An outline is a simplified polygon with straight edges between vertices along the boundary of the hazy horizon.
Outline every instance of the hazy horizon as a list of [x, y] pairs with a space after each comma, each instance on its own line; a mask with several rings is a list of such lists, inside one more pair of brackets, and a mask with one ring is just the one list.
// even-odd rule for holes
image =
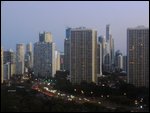
[[56, 43], [58, 50], [63, 51], [64, 47], [65, 31], [66, 27], [78, 27], [83, 26], [89, 28], [95, 28], [98, 32], [98, 36], [106, 34], [106, 24], [110, 24], [112, 37], [114, 38], [115, 51], [120, 49], [123, 54], [126, 54], [126, 32], [128, 27], [135, 27], [139, 25], [143, 25], [149, 28], [149, 2], [141, 1], [136, 1], [132, 2], [128, 1], [119, 1], [121, 2], [115, 1], [105, 1], [107, 2], [101, 1], [34, 1], [6, 1], [2, 1], [1, 4], [1, 46], [4, 50], [13, 49], [15, 52], [16, 44], [18, 43], [22, 43], [26, 44], [30, 42], [33, 44], [39, 40], [39, 33], [44, 31], [52, 33], [54, 42]]

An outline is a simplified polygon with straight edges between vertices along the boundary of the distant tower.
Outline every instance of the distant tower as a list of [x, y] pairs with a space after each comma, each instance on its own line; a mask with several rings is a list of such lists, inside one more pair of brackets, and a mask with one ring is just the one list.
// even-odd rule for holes
[[59, 70], [60, 70], [60, 52], [57, 50], [55, 50], [55, 61], [56, 71]]
[[135, 28], [128, 28], [127, 31], [127, 64], [127, 70], [128, 82], [132, 84], [133, 84], [138, 87], [140, 86], [144, 86], [149, 87], [149, 28], [147, 28], [143, 26], [139, 26]]
[[33, 57], [32, 44], [30, 43], [26, 45], [26, 49], [25, 60], [25, 65], [26, 67], [31, 69], [33, 66]]
[[127, 56], [123, 56], [123, 71], [127, 72]]
[[34, 45], [34, 72], [36, 76], [41, 77], [54, 77], [55, 73], [56, 73], [55, 58], [55, 43], [52, 42], [52, 37], [51, 33], [47, 32], [45, 33], [44, 31], [44, 33], [39, 35], [39, 42], [36, 42]]
[[24, 45], [22, 44], [17, 44], [16, 47], [16, 74], [23, 74], [24, 72]]
[[110, 38], [110, 25], [108, 25], [110, 24], [106, 25], [106, 42], [108, 42]]
[[106, 24], [106, 54], [105, 59], [106, 57], [105, 61], [107, 62], [104, 67], [105, 67], [105, 71], [109, 71], [109, 72], [114, 70], [114, 39], [112, 38], [111, 31], [109, 23], [107, 26]]
[[49, 32], [45, 32], [43, 33], [39, 33], [39, 42], [53, 42], [52, 39], [52, 34]]
[[[9, 71], [10, 76], [9, 74], [10, 78], [13, 74], [16, 74], [16, 54], [13, 52], [14, 51], [10, 49], [10, 50], [2, 52], [4, 53], [4, 57], [3, 64], [4, 62], [5, 67], [9, 65], [9, 68], [7, 69], [11, 69]], [[5, 65], [5, 64], [6, 64], [7, 65]]]
[[64, 69], [68, 71], [70, 70], [70, 43], [71, 33], [71, 29], [73, 28], [68, 27], [66, 30], [66, 36], [64, 42]]
[[66, 38], [69, 39], [70, 39], [71, 33], [71, 28], [69, 26], [66, 30]]
[[98, 42], [97, 47], [98, 45], [97, 50], [97, 73], [98, 77], [102, 76], [102, 61], [103, 63], [102, 59], [103, 61], [102, 52], [103, 54], [102, 48], [102, 44], [98, 39]]
[[118, 63], [118, 67], [119, 69], [123, 69], [123, 56], [122, 55], [118, 55], [118, 59], [117, 57]]
[[60, 70], [64, 70], [64, 52], [60, 52]]

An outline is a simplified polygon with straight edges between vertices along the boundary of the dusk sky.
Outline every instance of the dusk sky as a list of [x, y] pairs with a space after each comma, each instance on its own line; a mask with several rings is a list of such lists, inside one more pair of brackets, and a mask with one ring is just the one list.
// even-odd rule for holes
[[6, 50], [12, 48], [15, 52], [16, 44], [18, 43], [22, 43], [26, 44], [30, 42], [34, 43], [39, 40], [39, 33], [44, 31], [52, 33], [54, 42], [55, 42], [58, 50], [63, 51], [64, 45], [65, 31], [66, 27], [78, 27], [83, 26], [89, 28], [95, 28], [98, 32], [98, 36], [106, 34], [106, 24], [111, 24], [111, 32], [113, 39], [114, 37], [115, 50], [120, 49], [126, 55], [126, 32], [128, 27], [135, 27], [139, 25], [143, 25], [149, 28], [149, 2], [136, 1], [132, 2], [128, 1], [120, 2], [116, 1], [116, 2], [105, 2], [91, 1], [85, 2], [75, 1], [71, 2], [65, 1], [67, 2], [55, 1], [38, 1], [34, 2], [26, 1], [9, 1], [7, 2], [2, 2], [1, 5], [1, 46]]

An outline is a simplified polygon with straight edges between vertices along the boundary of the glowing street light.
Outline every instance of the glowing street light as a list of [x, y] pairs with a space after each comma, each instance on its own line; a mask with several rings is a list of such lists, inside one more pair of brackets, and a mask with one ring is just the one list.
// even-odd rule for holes
[[84, 94], [84, 91], [82, 90], [81, 89], [81, 93]]
[[126, 95], [126, 93], [122, 94], [125, 95]]
[[101, 104], [101, 102], [98, 102], [98, 104]]
[[106, 96], [109, 97], [109, 95]]

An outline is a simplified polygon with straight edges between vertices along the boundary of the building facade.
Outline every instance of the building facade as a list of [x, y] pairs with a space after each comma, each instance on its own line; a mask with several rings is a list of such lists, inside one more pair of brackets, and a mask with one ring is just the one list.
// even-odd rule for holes
[[128, 81], [129, 83], [133, 84], [138, 87], [143, 86], [149, 87], [149, 28], [147, 28], [143, 26], [139, 26], [135, 28], [128, 28], [127, 31], [127, 64], [127, 71]]
[[64, 70], [64, 52], [60, 52], [60, 70]]
[[56, 71], [59, 70], [60, 70], [60, 52], [57, 50], [55, 50], [55, 61]]
[[127, 72], [127, 56], [123, 56], [123, 71]]
[[64, 69], [68, 71], [70, 70], [70, 39], [67, 39], [67, 37], [64, 41]]
[[30, 43], [26, 45], [26, 49], [25, 60], [25, 66], [28, 70], [30, 67], [30, 70], [33, 66], [33, 57], [32, 44]]
[[102, 75], [102, 45], [98, 40], [97, 49], [97, 77], [101, 77]]
[[16, 74], [23, 74], [24, 72], [24, 45], [22, 44], [17, 44], [16, 47]]
[[[56, 72], [55, 59], [55, 43], [51, 42], [52, 40], [53, 39], [49, 40], [49, 39], [45, 38], [44, 41], [42, 36], [42, 38], [42, 40], [40, 36], [39, 41], [40, 42], [36, 42], [34, 45], [34, 74], [38, 77], [54, 77], [54, 76]], [[45, 32], [42, 34], [40, 35], [45, 36]], [[53, 37], [48, 37], [51, 38]], [[48, 39], [49, 41], [48, 43]]]
[[117, 66], [119, 70], [120, 68], [122, 71], [123, 67], [123, 56], [122, 55], [118, 55], [117, 61], [118, 59], [117, 64], [118, 62]]
[[70, 68], [71, 82], [74, 84], [79, 84], [83, 81], [90, 82], [97, 82], [97, 31], [91, 29], [81, 28], [73, 28], [75, 29], [71, 29], [70, 47], [70, 61], [71, 63]]

